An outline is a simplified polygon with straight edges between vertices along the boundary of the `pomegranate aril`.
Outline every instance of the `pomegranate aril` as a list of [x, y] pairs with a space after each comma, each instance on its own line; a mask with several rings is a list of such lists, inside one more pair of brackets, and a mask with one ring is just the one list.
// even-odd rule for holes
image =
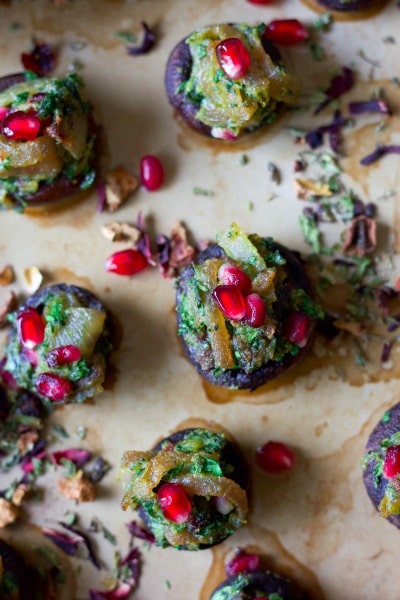
[[256, 293], [252, 293], [245, 297], [246, 313], [245, 311], [244, 321], [250, 326], [256, 328], [260, 327], [264, 324], [266, 313], [266, 307], [264, 302], [260, 296]]
[[151, 155], [147, 155], [141, 158], [140, 165], [141, 184], [149, 191], [154, 191], [158, 190], [161, 186], [164, 180], [164, 171], [163, 166], [161, 162], [156, 156]]
[[35, 379], [35, 386], [40, 395], [45, 397], [52, 401], [61, 401], [65, 400], [72, 390], [72, 386], [70, 381], [53, 373], [42, 373]]
[[18, 141], [33, 141], [38, 137], [41, 127], [41, 123], [37, 116], [25, 113], [22, 111], [16, 111], [8, 114], [4, 119], [2, 123], [2, 129], [3, 133], [8, 139], [12, 139]]
[[270, 441], [256, 449], [256, 460], [259, 467], [269, 474], [277, 474], [291, 469], [294, 465], [295, 457], [291, 449], [285, 444], [281, 442]]
[[211, 130], [211, 136], [216, 139], [229, 140], [229, 141], [234, 140], [237, 138], [237, 134], [236, 134], [232, 131], [228, 129], [220, 127], [212, 127]]
[[79, 348], [71, 344], [61, 346], [49, 351], [46, 357], [46, 362], [49, 367], [53, 368], [67, 364], [77, 361], [81, 358], [81, 352]]
[[270, 22], [265, 28], [263, 33], [263, 37], [279, 45], [294, 45], [306, 41], [309, 37], [309, 33], [306, 27], [297, 19], [278, 19]]
[[304, 347], [307, 343], [310, 334], [312, 323], [311, 317], [306, 313], [299, 311], [294, 311], [288, 316], [285, 328], [285, 338], [300, 347]]
[[245, 317], [246, 309], [245, 301], [241, 291], [237, 286], [231, 285], [220, 285], [215, 288], [213, 292], [213, 296], [219, 308], [225, 317], [233, 321], [240, 321]]
[[157, 497], [161, 508], [165, 518], [175, 523], [183, 523], [188, 520], [192, 510], [192, 507], [189, 499], [183, 487], [179, 484], [170, 483], [166, 483], [161, 485], [157, 492]]
[[242, 292], [245, 296], [251, 292], [252, 283], [250, 278], [243, 270], [236, 266], [228, 263], [223, 263], [220, 267], [218, 271], [218, 278], [221, 283], [225, 285], [233, 285], [238, 287]]
[[228, 38], [220, 42], [216, 47], [216, 53], [218, 61], [222, 69], [229, 79], [234, 80], [242, 78], [246, 73], [250, 66], [251, 60], [250, 54], [246, 47], [240, 39], [236, 38]]
[[128, 249], [116, 252], [106, 259], [105, 268], [108, 272], [116, 273], [115, 274], [127, 276], [135, 274], [143, 270], [148, 266], [148, 262], [145, 256], [140, 252], [134, 249]]
[[389, 479], [394, 477], [400, 474], [400, 445], [396, 445], [390, 446], [386, 449], [386, 452], [383, 467], [383, 475]]
[[18, 314], [17, 319], [17, 325], [19, 338], [23, 346], [27, 348], [32, 349], [36, 346], [44, 341], [45, 333], [45, 321], [42, 315], [36, 310], [32, 308], [29, 308]]
[[260, 562], [260, 558], [258, 555], [249, 553], [243, 550], [239, 550], [233, 557], [226, 565], [225, 570], [228, 577], [239, 573], [243, 571], [253, 571], [258, 569]]

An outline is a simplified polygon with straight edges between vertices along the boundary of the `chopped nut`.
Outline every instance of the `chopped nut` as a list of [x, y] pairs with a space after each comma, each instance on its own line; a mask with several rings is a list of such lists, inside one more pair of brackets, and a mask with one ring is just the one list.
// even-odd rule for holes
[[33, 294], [39, 289], [43, 281], [43, 275], [37, 267], [33, 266], [32, 267], [28, 267], [24, 269], [22, 274], [23, 278], [23, 282], [26, 289], [29, 294]]
[[19, 508], [9, 501], [4, 498], [0, 498], [0, 529], [5, 527], [10, 524], [15, 522], [19, 515]]
[[102, 226], [101, 231], [104, 236], [111, 241], [114, 242], [118, 241], [131, 242], [134, 244], [138, 241], [142, 233], [137, 227], [128, 223], [115, 221], [109, 223]]
[[376, 221], [363, 215], [361, 215], [352, 220], [351, 226], [346, 230], [343, 244], [341, 250], [345, 253], [361, 257], [373, 252], [377, 244], [377, 230]]
[[295, 178], [294, 183], [295, 192], [298, 199], [303, 200], [308, 200], [316, 196], [319, 197], [324, 196], [331, 196], [333, 192], [329, 189], [329, 185], [320, 181], [316, 181], [300, 178]]
[[128, 198], [133, 192], [137, 190], [139, 186], [139, 182], [138, 178], [130, 174], [125, 168], [120, 166], [115, 168], [107, 174], [105, 183], [106, 207], [110, 212], [112, 212], [119, 208]]
[[12, 266], [10, 265], [6, 265], [0, 272], [0, 284], [1, 286], [5, 286], [9, 285], [15, 281], [15, 273]]
[[179, 269], [188, 265], [192, 262], [195, 254], [194, 248], [188, 243], [186, 230], [181, 222], [177, 221], [172, 229], [171, 234], [170, 267], [173, 269]]
[[59, 490], [69, 499], [78, 501], [76, 502], [90, 502], [95, 500], [95, 486], [86, 477], [82, 470], [79, 470], [74, 477], [61, 478], [58, 483]]
[[12, 497], [12, 504], [19, 507], [22, 503], [24, 499], [31, 490], [31, 486], [27, 484], [19, 484], [16, 488]]
[[5, 328], [8, 324], [7, 315], [12, 312], [17, 308], [18, 304], [17, 296], [11, 291], [8, 295], [3, 306], [0, 309], [0, 328]]
[[17, 444], [19, 451], [23, 454], [32, 449], [33, 444], [38, 440], [39, 436], [38, 431], [31, 430], [23, 433], [19, 436]]

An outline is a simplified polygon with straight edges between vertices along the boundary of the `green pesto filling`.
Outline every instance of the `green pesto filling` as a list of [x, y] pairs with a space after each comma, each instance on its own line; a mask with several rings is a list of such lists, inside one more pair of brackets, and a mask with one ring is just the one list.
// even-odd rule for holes
[[[275, 64], [263, 48], [261, 42], [264, 24], [254, 27], [243, 24], [228, 25], [223, 24], [199, 29], [186, 39], [192, 58], [192, 67], [190, 77], [176, 92], [184, 92], [190, 100], [200, 107], [195, 118], [213, 129], [212, 134], [218, 138], [218, 130], [229, 130], [235, 137], [244, 131], [250, 131], [264, 124], [275, 120], [277, 104], [281, 102], [292, 104], [298, 99], [299, 85], [297, 79], [290, 75], [282, 65]], [[239, 79], [233, 80], [226, 75], [218, 61], [215, 49], [218, 44], [228, 38], [237, 38], [241, 40], [251, 55], [250, 67], [244, 76]]]
[[0, 207], [6, 208], [16, 205], [21, 209], [25, 207], [30, 196], [36, 193], [42, 184], [50, 184], [60, 176], [64, 176], [82, 189], [87, 189], [94, 183], [96, 173], [92, 165], [94, 152], [95, 136], [89, 130], [88, 124], [89, 104], [82, 98], [83, 81], [76, 73], [70, 74], [61, 79], [51, 78], [39, 78], [27, 71], [24, 81], [13, 85], [0, 93], [0, 106], [16, 111], [35, 114], [42, 122], [41, 134], [33, 141], [25, 141], [11, 140], [0, 134]]
[[[111, 347], [108, 339], [109, 335], [105, 309], [86, 308], [75, 294], [50, 290], [39, 309], [45, 321], [45, 334], [43, 342], [35, 346], [34, 351], [36, 358], [33, 365], [20, 340], [17, 325], [17, 312], [12, 317], [14, 324], [6, 348], [6, 363], [5, 367], [13, 376], [20, 387], [38, 393], [35, 384], [37, 377], [43, 373], [53, 373], [72, 382], [72, 391], [65, 401], [81, 402], [102, 392], [103, 388], [102, 384], [105, 378], [106, 362]], [[65, 345], [72, 345], [78, 347], [82, 355], [79, 360], [58, 366], [49, 366], [47, 356], [50, 351]]]
[[[189, 519], [182, 523], [174, 523], [165, 517], [159, 504], [156, 492], [159, 486], [179, 476], [184, 486], [185, 476], [193, 475], [198, 481], [212, 476], [216, 482], [220, 478], [228, 478], [234, 469], [233, 465], [225, 461], [222, 455], [227, 443], [223, 433], [215, 433], [205, 429], [198, 428], [188, 432], [183, 439], [171, 447], [171, 442], [166, 439], [161, 451], [150, 452], [152, 458], [162, 451], [180, 453], [181, 459], [175, 466], [164, 471], [161, 480], [145, 497], [137, 492], [143, 486], [143, 477], [147, 476], [150, 458], [148, 453], [143, 453], [144, 457], [123, 466], [123, 470], [129, 473], [129, 479], [125, 491], [124, 503], [132, 508], [140, 507], [145, 511], [147, 524], [155, 536], [156, 545], [163, 547], [172, 545], [179, 549], [183, 547], [190, 550], [198, 550], [201, 545], [212, 545], [221, 541], [236, 531], [245, 522], [239, 516], [233, 504], [229, 514], [223, 514], [217, 510], [214, 497], [205, 495], [191, 495], [190, 500], [192, 509]], [[169, 543], [170, 537], [167, 532], [172, 534], [189, 532], [192, 537], [191, 541], [182, 545]]]
[[[379, 512], [385, 519], [392, 515], [400, 515], [400, 478], [397, 476], [387, 480], [383, 474], [383, 469], [387, 448], [400, 445], [400, 431], [393, 433], [389, 438], [384, 438], [379, 444], [379, 448], [364, 455], [362, 461], [362, 466], [364, 470], [372, 463], [373, 467], [372, 473], [374, 486], [377, 488], [383, 484], [383, 478], [385, 481], [385, 490], [379, 506]], [[382, 419], [383, 424], [389, 421], [387, 412]]]
[[[177, 309], [179, 316], [179, 334], [192, 352], [203, 371], [213, 370], [216, 375], [228, 369], [219, 360], [213, 339], [216, 333], [215, 328], [226, 328], [226, 339], [233, 357], [229, 369], [241, 369], [248, 374], [272, 361], [281, 362], [287, 354], [294, 356], [299, 352], [299, 347], [284, 337], [280, 320], [293, 311], [298, 310], [306, 313], [314, 319], [323, 317], [322, 310], [307, 294], [303, 289], [295, 289], [283, 296], [283, 300], [277, 301], [287, 283], [286, 261], [274, 244], [272, 238], [261, 238], [256, 235], [246, 236], [235, 223], [228, 230], [217, 235], [217, 241], [227, 255], [227, 259], [216, 260], [216, 267], [205, 272], [207, 267], [200, 265], [194, 265], [194, 275], [186, 282], [185, 292], [181, 294]], [[274, 277], [272, 286], [261, 295], [266, 308], [266, 317], [263, 325], [254, 328], [243, 321], [233, 321], [226, 318], [217, 325], [209, 316], [207, 305], [213, 304], [212, 292], [219, 283], [216, 273], [219, 265], [227, 262], [238, 267], [248, 274], [254, 286], [259, 278], [272, 273]], [[210, 272], [214, 273], [214, 277], [210, 277]]]

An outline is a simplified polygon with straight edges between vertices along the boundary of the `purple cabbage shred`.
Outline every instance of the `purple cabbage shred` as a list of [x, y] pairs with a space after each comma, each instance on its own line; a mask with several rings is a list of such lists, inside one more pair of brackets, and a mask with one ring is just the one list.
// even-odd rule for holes
[[337, 153], [340, 149], [341, 137], [341, 128], [347, 124], [348, 120], [342, 117], [340, 110], [336, 110], [332, 122], [329, 124], [323, 125], [315, 129], [308, 132], [305, 137], [305, 141], [313, 150], [321, 146], [324, 141], [324, 134], [329, 134], [329, 142], [332, 150]]
[[123, 583], [119, 583], [117, 587], [111, 590], [99, 590], [89, 589], [89, 600], [116, 600], [128, 598], [134, 588], [134, 583], [121, 582]]
[[343, 67], [341, 72], [333, 77], [327, 90], [325, 90], [325, 98], [317, 107], [314, 112], [315, 115], [319, 113], [334, 100], [338, 98], [351, 89], [354, 83], [354, 76], [353, 71], [347, 66]]
[[98, 213], [102, 213], [106, 204], [106, 192], [105, 183], [101, 181], [97, 184], [96, 188], [98, 199], [97, 203], [96, 210]]
[[156, 37], [154, 32], [149, 27], [146, 22], [143, 21], [141, 24], [144, 31], [144, 35], [142, 43], [140, 46], [127, 46], [127, 53], [130, 55], [141, 55], [146, 53], [150, 51], [153, 47], [156, 41]]
[[73, 525], [69, 525], [63, 522], [58, 523], [64, 528], [73, 533], [77, 538], [80, 537], [80, 543], [84, 544], [87, 550], [89, 559], [92, 563], [97, 569], [102, 569], [99, 561], [95, 554], [92, 544], [87, 534], [83, 532], [79, 529]]
[[62, 551], [71, 556], [75, 555], [82, 540], [81, 536], [73, 536], [57, 530], [50, 528], [43, 527], [42, 531], [45, 536], [52, 540], [54, 544], [58, 546]]
[[391, 111], [385, 100], [381, 99], [373, 99], [375, 100], [363, 101], [357, 101], [349, 103], [348, 107], [350, 114], [355, 115], [363, 114], [368, 113], [376, 113], [390, 115]]
[[85, 449], [77, 448], [67, 448], [69, 449], [55, 451], [51, 453], [50, 457], [52, 461], [56, 466], [62, 464], [62, 459], [66, 459], [70, 461], [77, 467], [82, 467], [90, 460], [92, 455], [90, 451]]
[[386, 146], [378, 146], [373, 152], [361, 159], [360, 164], [365, 165], [363, 166], [368, 166], [372, 164], [387, 154], [400, 154], [400, 146], [396, 145], [388, 145]]
[[155, 543], [155, 538], [153, 534], [142, 527], [134, 520], [126, 524], [128, 530], [132, 537], [140, 539], [150, 543]]
[[387, 362], [389, 360], [392, 348], [392, 343], [390, 342], [385, 342], [383, 345], [382, 349], [381, 358], [381, 364], [383, 364]]

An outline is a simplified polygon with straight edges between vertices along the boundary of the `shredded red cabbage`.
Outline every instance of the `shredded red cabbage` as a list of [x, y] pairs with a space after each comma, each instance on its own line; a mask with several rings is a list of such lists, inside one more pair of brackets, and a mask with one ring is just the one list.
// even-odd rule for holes
[[92, 544], [87, 534], [83, 532], [75, 526], [69, 525], [64, 522], [58, 523], [64, 528], [72, 532], [75, 536], [80, 538], [80, 543], [84, 544], [87, 550], [89, 559], [92, 563], [97, 569], [102, 569], [99, 561], [95, 554]]
[[150, 532], [143, 528], [134, 520], [132, 521], [126, 524], [128, 530], [132, 537], [136, 538], [141, 539], [150, 543], [155, 543], [155, 536]]
[[55, 62], [56, 58], [54, 50], [49, 44], [40, 44], [36, 43], [31, 52], [21, 54], [21, 61], [25, 69], [33, 72], [40, 76], [44, 76], [47, 75], [53, 71], [55, 67]]
[[56, 465], [62, 464], [62, 459], [66, 459], [72, 462], [75, 466], [80, 467], [84, 466], [91, 458], [92, 454], [89, 450], [78, 448], [69, 448], [69, 449], [54, 451], [50, 456], [52, 462]]
[[77, 553], [79, 546], [82, 541], [81, 536], [73, 536], [57, 530], [51, 528], [43, 527], [42, 531], [45, 536], [52, 540], [54, 544], [58, 546], [62, 551], [71, 556], [73, 556]]
[[347, 124], [348, 120], [342, 117], [340, 110], [336, 110], [332, 122], [329, 124], [323, 125], [315, 129], [308, 132], [305, 137], [305, 140], [312, 150], [321, 146], [324, 141], [324, 134], [329, 134], [329, 142], [332, 150], [337, 153], [340, 149], [341, 137], [341, 128]]
[[116, 600], [128, 598], [133, 590], [135, 585], [134, 583], [123, 582], [119, 583], [117, 587], [111, 590], [105, 590], [105, 591], [90, 589], [89, 592], [89, 600]]
[[385, 363], [389, 360], [392, 348], [392, 343], [390, 342], [385, 342], [383, 345], [382, 349], [381, 358], [381, 364]]
[[145, 257], [147, 261], [150, 266], [156, 266], [156, 262], [153, 257], [151, 249], [151, 244], [150, 237], [146, 230], [143, 216], [141, 212], [139, 212], [137, 220], [136, 226], [142, 234], [138, 240], [135, 245], [135, 249], [141, 252]]
[[379, 159], [387, 154], [400, 154], [400, 146], [394, 145], [388, 145], [386, 146], [378, 146], [375, 151], [364, 157], [360, 162], [363, 166], [368, 166], [372, 164]]
[[354, 76], [353, 72], [350, 68], [345, 66], [340, 73], [334, 76], [331, 80], [329, 88], [325, 90], [325, 94], [326, 98], [318, 105], [314, 112], [315, 115], [322, 111], [322, 110], [334, 100], [338, 98], [351, 89], [354, 83]]
[[391, 113], [390, 109], [387, 104], [385, 100], [381, 99], [373, 99], [375, 100], [363, 101], [357, 101], [349, 103], [348, 107], [350, 114], [355, 115], [366, 113], [376, 113], [390, 115]]
[[102, 181], [97, 184], [96, 188], [98, 199], [96, 210], [98, 213], [102, 213], [106, 204], [106, 190], [105, 183]]
[[127, 53], [130, 55], [141, 55], [146, 53], [152, 49], [156, 41], [156, 37], [154, 32], [149, 27], [146, 22], [143, 21], [141, 24], [144, 30], [144, 35], [142, 43], [140, 46], [127, 46]]

